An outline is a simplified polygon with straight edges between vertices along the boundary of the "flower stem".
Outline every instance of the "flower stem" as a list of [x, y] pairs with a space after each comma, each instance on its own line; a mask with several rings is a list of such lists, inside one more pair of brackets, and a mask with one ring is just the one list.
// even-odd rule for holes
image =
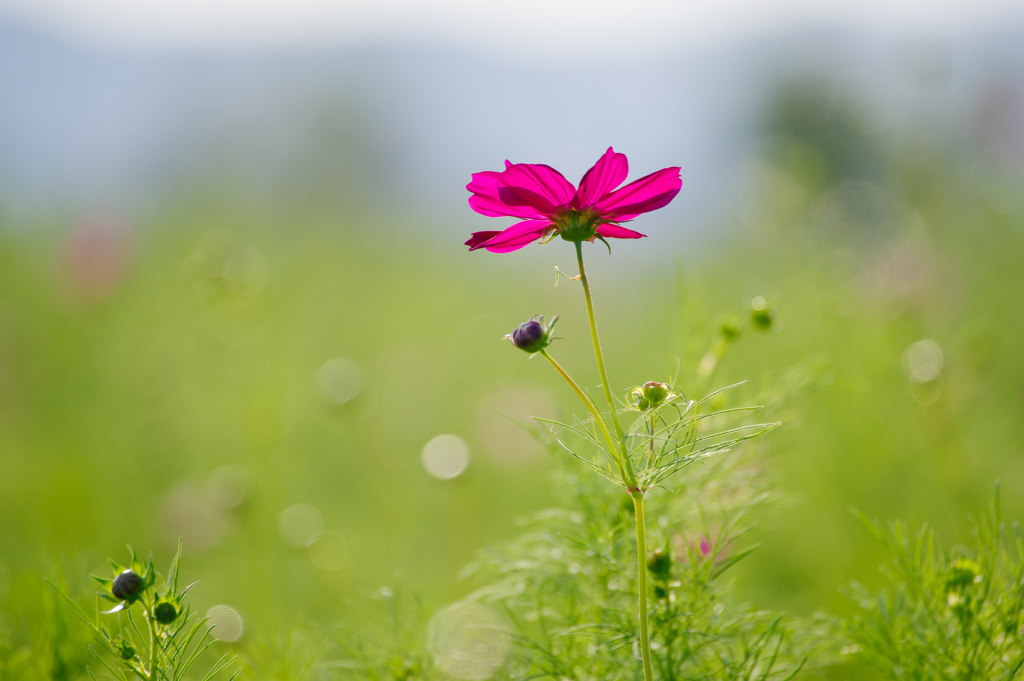
[[651, 469], [654, 461], [655, 446], [654, 437], [655, 425], [654, 421], [655, 417], [652, 413], [648, 420], [649, 449], [648, 454], [647, 461], [643, 468], [644, 471]]
[[145, 616], [148, 626], [150, 641], [150, 662], [148, 678], [149, 681], [155, 681], [158, 677], [158, 664], [157, 660], [158, 654], [158, 637], [155, 628], [151, 610], [147, 606], [147, 610]]
[[580, 278], [584, 291], [588, 312], [591, 333], [595, 354], [603, 389], [609, 408], [616, 435], [621, 444], [623, 440], [623, 431], [617, 415], [617, 410], [611, 394], [610, 384], [608, 379], [598, 334], [592, 297], [583, 262], [582, 242], [575, 242]]
[[581, 242], [575, 242], [580, 279], [584, 290], [593, 345], [603, 389], [619, 445], [620, 458], [624, 484], [631, 493], [635, 489], [639, 489], [636, 477], [626, 444], [622, 428], [618, 418], [616, 406], [611, 394], [610, 384], [605, 367], [603, 355], [599, 339], [592, 297], [584, 266]]
[[640, 645], [645, 681], [652, 681], [653, 675], [648, 626], [647, 603], [647, 581], [646, 558], [645, 523], [643, 499], [643, 492], [633, 489], [630, 494], [634, 504], [635, 513], [638, 563], [638, 591], [640, 634]]
[[632, 481], [628, 481], [618, 452], [619, 447], [609, 431], [606, 423], [599, 410], [590, 398], [565, 370], [546, 350], [542, 349], [538, 353], [547, 359], [558, 372], [571, 386], [585, 404], [605, 438], [608, 446], [609, 453], [615, 461], [625, 484], [636, 486]]
[[598, 334], [592, 297], [584, 266], [581, 241], [575, 242], [580, 279], [584, 290], [594, 350], [604, 392], [617, 438], [621, 461], [620, 468], [624, 482], [634, 503], [637, 541], [638, 571], [638, 593], [641, 655], [643, 663], [645, 681], [653, 681], [653, 675], [648, 626], [645, 522], [643, 500], [643, 492], [638, 486], [611, 391]]

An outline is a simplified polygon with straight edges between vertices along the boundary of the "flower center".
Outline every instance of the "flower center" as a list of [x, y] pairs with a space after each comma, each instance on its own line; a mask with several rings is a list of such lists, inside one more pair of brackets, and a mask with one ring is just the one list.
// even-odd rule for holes
[[566, 208], [551, 218], [562, 239], [573, 242], [580, 242], [592, 239], [596, 235], [596, 231], [599, 224], [599, 215], [590, 209], [579, 210], [574, 208]]

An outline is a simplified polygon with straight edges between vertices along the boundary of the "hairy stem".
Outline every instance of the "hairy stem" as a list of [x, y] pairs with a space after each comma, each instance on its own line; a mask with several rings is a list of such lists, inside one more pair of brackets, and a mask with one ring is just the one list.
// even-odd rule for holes
[[645, 681], [653, 681], [653, 675], [648, 626], [647, 601], [647, 581], [645, 524], [643, 494], [640, 490], [633, 490], [629, 493], [634, 503], [636, 527], [638, 567], [638, 591], [640, 634], [640, 645]]

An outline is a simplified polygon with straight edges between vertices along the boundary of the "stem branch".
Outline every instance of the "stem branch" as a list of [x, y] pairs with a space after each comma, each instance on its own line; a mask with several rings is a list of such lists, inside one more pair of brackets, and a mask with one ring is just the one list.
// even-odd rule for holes
[[571, 386], [585, 404], [605, 438], [608, 445], [609, 453], [615, 461], [626, 485], [631, 484], [627, 478], [620, 456], [617, 452], [619, 448], [611, 434], [600, 412], [590, 398], [557, 361], [549, 355], [545, 348], [538, 353], [548, 360], [557, 371]]

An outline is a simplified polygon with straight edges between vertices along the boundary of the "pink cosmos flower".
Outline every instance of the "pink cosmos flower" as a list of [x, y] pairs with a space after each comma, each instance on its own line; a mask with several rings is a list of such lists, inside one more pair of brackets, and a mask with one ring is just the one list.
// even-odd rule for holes
[[523, 220], [502, 231], [475, 232], [466, 243], [472, 251], [481, 248], [497, 253], [515, 251], [536, 240], [549, 239], [559, 234], [565, 240], [576, 242], [610, 238], [634, 239], [646, 236], [617, 224], [666, 206], [681, 191], [680, 167], [664, 168], [617, 189], [628, 175], [628, 158], [610, 148], [581, 179], [578, 189], [553, 168], [542, 164], [513, 164], [506, 160], [506, 170], [475, 173], [466, 188], [473, 194], [468, 202], [476, 212], [488, 216], [507, 216]]

